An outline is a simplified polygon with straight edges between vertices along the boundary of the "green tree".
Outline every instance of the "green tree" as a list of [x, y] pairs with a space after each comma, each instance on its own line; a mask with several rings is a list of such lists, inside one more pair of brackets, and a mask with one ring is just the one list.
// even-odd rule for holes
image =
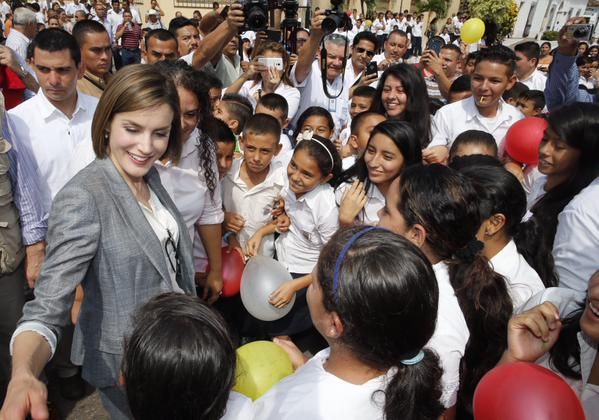
[[448, 6], [448, 0], [420, 0], [416, 2], [416, 8], [418, 13], [429, 12], [434, 12], [438, 18], [439, 17], [445, 16]]
[[488, 23], [497, 25], [496, 30], [496, 42], [500, 42], [512, 32], [518, 15], [518, 6], [514, 0], [470, 0], [468, 9], [471, 17], [477, 17]]

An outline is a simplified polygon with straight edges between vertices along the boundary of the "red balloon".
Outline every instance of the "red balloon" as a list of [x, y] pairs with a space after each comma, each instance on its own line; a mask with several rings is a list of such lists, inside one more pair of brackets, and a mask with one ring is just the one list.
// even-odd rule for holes
[[570, 420], [585, 420], [585, 415], [579, 399], [573, 390], [563, 379], [553, 372], [541, 366], [532, 363], [518, 362], [500, 366], [491, 370], [482, 378], [477, 387], [474, 396], [473, 408], [475, 420], [547, 420], [551, 419]]
[[505, 144], [505, 149], [508, 155], [515, 161], [523, 164], [534, 165], [538, 164], [539, 154], [539, 146], [544, 135], [545, 129], [549, 126], [545, 119], [537, 117], [528, 117], [517, 122], [511, 126], [506, 135]]
[[[222, 274], [223, 284], [222, 295], [225, 297], [230, 297], [239, 294], [241, 285], [241, 280], [245, 265], [245, 261], [244, 256], [239, 249], [235, 249], [231, 252], [227, 246], [221, 248], [222, 266]], [[208, 264], [207, 270], [209, 273], [210, 267]]]

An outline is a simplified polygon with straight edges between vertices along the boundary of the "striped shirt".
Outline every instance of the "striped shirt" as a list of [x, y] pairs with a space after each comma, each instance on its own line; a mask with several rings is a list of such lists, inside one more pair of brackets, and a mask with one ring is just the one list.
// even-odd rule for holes
[[[130, 23], [131, 27], [127, 28], [126, 26], [122, 35], [121, 40], [121, 44], [123, 48], [130, 49], [138, 49], [141, 41], [143, 37], [142, 30], [140, 25], [134, 23]], [[123, 27], [123, 25], [127, 25], [127, 23], [123, 23], [116, 28], [118, 33]]]

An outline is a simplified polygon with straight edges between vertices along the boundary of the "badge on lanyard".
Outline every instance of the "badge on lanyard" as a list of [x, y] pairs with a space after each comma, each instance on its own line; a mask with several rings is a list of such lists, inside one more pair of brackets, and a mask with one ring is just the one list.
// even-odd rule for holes
[[336, 104], [337, 100], [332, 98], [330, 98], [329, 101], [328, 111], [332, 113], [336, 112]]

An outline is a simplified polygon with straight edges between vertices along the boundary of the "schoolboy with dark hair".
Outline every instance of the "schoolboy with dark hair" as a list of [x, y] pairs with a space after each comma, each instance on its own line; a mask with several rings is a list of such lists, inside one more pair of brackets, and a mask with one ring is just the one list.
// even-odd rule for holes
[[516, 82], [513, 87], [505, 91], [502, 97], [504, 101], [513, 106], [517, 106], [517, 101], [520, 96], [525, 92], [529, 90], [527, 86], [520, 82]]
[[542, 115], [546, 104], [545, 97], [543, 92], [538, 90], [529, 90], [522, 93], [518, 99], [517, 106], [520, 110], [526, 117], [530, 117], [535, 116], [537, 117]]

